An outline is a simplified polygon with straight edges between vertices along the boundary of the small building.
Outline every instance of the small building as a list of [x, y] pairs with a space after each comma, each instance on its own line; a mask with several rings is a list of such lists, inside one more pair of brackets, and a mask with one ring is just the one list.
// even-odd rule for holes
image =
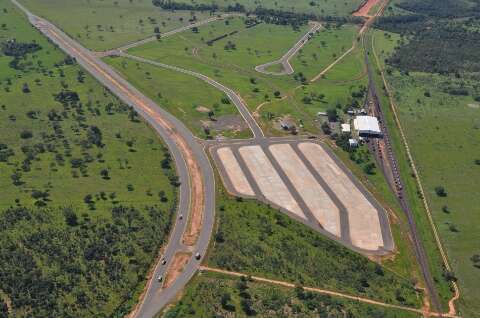
[[341, 132], [344, 133], [350, 133], [351, 131], [351, 125], [349, 124], [342, 124], [341, 127]]
[[382, 133], [379, 126], [379, 123], [377, 118], [372, 116], [357, 116], [354, 120], [354, 127], [358, 132], [359, 136], [366, 137], [381, 137]]
[[349, 139], [349, 145], [351, 148], [355, 148], [358, 147], [358, 141], [355, 139]]

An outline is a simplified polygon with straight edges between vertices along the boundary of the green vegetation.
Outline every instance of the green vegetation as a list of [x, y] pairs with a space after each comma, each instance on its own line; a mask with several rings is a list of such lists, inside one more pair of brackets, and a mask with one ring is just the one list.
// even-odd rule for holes
[[[296, 73], [291, 76], [268, 76], [255, 71], [255, 66], [277, 60], [308, 30], [309, 26], [305, 26], [297, 30], [289, 26], [281, 26], [263, 23], [251, 19], [239, 18], [231, 18], [199, 27], [195, 32], [189, 31], [164, 39], [160, 42], [150, 43], [130, 50], [129, 53], [164, 63], [178, 66], [204, 74], [239, 92], [252, 111], [257, 111], [262, 120], [261, 125], [272, 134], [280, 134], [278, 121], [285, 116], [291, 116], [297, 127], [309, 132], [319, 132], [319, 125], [315, 120], [318, 112], [335, 106], [339, 103], [341, 108], [350, 101], [351, 93], [366, 82], [362, 80], [354, 81], [360, 72], [359, 60], [355, 55], [346, 57], [346, 61], [352, 58], [356, 66], [350, 72], [346, 66], [340, 70], [342, 76], [346, 77], [348, 83], [337, 85], [336, 83], [319, 81], [313, 85], [307, 85], [310, 78], [316, 75], [351, 46], [356, 30], [351, 24], [338, 27], [328, 25], [311, 39], [297, 56], [292, 59]], [[276, 97], [274, 92], [280, 92], [280, 96]]]
[[209, 16], [201, 12], [180, 11], [176, 12], [168, 12], [155, 7], [150, 0], [113, 0], [109, 1], [99, 0], [19, 0], [23, 4], [33, 12], [50, 20], [80, 42], [89, 49], [101, 51], [115, 48], [154, 35], [157, 27], [161, 34], [188, 24], [193, 21], [205, 19]]
[[[412, 11], [410, 15], [394, 16], [380, 20], [377, 26], [392, 33], [376, 32], [376, 41], [383, 43], [379, 47], [390, 41], [390, 47], [399, 46], [392, 55], [383, 51], [379, 59], [387, 60], [386, 71], [387, 78], [394, 92], [400, 118], [410, 146], [438, 229], [453, 268], [454, 273], [443, 273], [443, 280], [440, 280], [440, 273], [436, 274], [436, 279], [443, 283], [447, 279], [458, 279], [461, 296], [459, 303], [460, 314], [466, 317], [475, 317], [480, 310], [478, 298], [479, 290], [478, 269], [476, 261], [479, 252], [474, 243], [476, 230], [480, 221], [477, 217], [479, 205], [475, 182], [480, 175], [474, 159], [480, 156], [478, 144], [480, 115], [479, 111], [480, 90], [478, 86], [478, 59], [473, 58], [478, 50], [478, 3], [465, 1], [438, 1], [434, 4], [430, 1], [415, 4], [411, 1], [397, 2], [398, 7]], [[443, 286], [439, 291], [447, 299], [448, 291]], [[419, 221], [428, 226], [421, 216], [425, 213], [419, 209]], [[460, 16], [465, 19], [459, 20], [446, 19]], [[412, 52], [416, 61], [412, 63]], [[417, 192], [414, 185], [411, 192]], [[403, 40], [397, 42], [401, 35]]]
[[[390, 107], [388, 96], [385, 90], [379, 90], [379, 97], [381, 105], [385, 105], [383, 109], [394, 153], [395, 153], [401, 174], [405, 192], [411, 209], [415, 218], [418, 233], [423, 243], [428, 259], [431, 273], [441, 300], [445, 310], [448, 308], [447, 304], [452, 296], [449, 283], [444, 276], [443, 262], [439, 251], [428, 219], [419, 192], [405, 149], [402, 142], [401, 137], [395, 122], [393, 113]], [[376, 71], [373, 72], [375, 82], [378, 88], [383, 87], [383, 83], [373, 54], [369, 54], [369, 61]], [[389, 48], [394, 48], [394, 42], [389, 45], [384, 46], [384, 54], [389, 54]], [[365, 42], [370, 46], [372, 42], [370, 36], [375, 33], [373, 30]], [[391, 39], [388, 41], [383, 41], [388, 43]]]
[[210, 85], [192, 76], [123, 58], [106, 58], [108, 63], [114, 67], [130, 82], [136, 87], [140, 89], [177, 118], [183, 121], [194, 134], [200, 137], [209, 139], [221, 135], [227, 137], [246, 137], [251, 135], [247, 125], [237, 111], [235, 107], [223, 93]]
[[176, 189], [177, 179], [169, 153], [153, 131], [132, 109], [119, 101], [31, 27], [24, 17], [6, 0], [0, 0], [0, 20], [5, 24], [0, 30], [0, 87], [2, 91], [0, 103], [0, 186], [2, 190], [0, 214], [0, 307], [6, 304], [14, 317], [93, 317], [122, 316], [126, 314], [143, 288], [147, 271], [168, 234], [176, 201]]
[[300, 288], [292, 289], [252, 281], [245, 277], [232, 277], [220, 274], [204, 272], [197, 275], [188, 287], [184, 297], [174, 306], [163, 314], [164, 318], [185, 317], [213, 317], [233, 315], [237, 317], [257, 316], [262, 317], [319, 317], [369, 317], [400, 318], [419, 317], [419, 315], [410, 312], [393, 309], [389, 309], [306, 291]]
[[348, 16], [360, 6], [363, 1], [357, 0], [348, 0], [340, 2], [332, 0], [299, 0], [295, 1], [283, 0], [264, 0], [260, 2], [255, 0], [227, 0], [223, 1], [203, 0], [153, 0], [163, 5], [163, 2], [173, 8], [195, 9], [202, 9], [207, 10], [215, 9], [235, 11], [250, 11], [259, 7], [284, 12], [293, 12], [310, 14], [312, 13], [319, 16]]
[[218, 196], [218, 227], [214, 236], [214, 242], [208, 258], [208, 266], [241, 272], [246, 274], [287, 281], [300, 285], [324, 288], [377, 299], [385, 302], [413, 306], [420, 306], [421, 300], [411, 281], [405, 279], [360, 255], [355, 253], [293, 220], [284, 214], [263, 204], [249, 200], [233, 199], [221, 191]]
[[448, 20], [427, 18], [422, 16], [410, 16], [394, 16], [382, 18], [377, 24], [380, 29], [399, 33], [403, 36], [399, 47], [389, 59], [389, 64], [405, 72], [414, 71], [436, 73], [480, 72], [480, 63], [478, 59], [478, 52], [480, 48], [480, 35], [478, 31], [480, 27], [480, 21], [474, 19], [466, 21], [462, 20]]
[[357, 36], [358, 30], [355, 25], [344, 25], [337, 28], [332, 25], [328, 24], [318, 33], [292, 58], [291, 63], [296, 72], [304, 74], [306, 78], [310, 79], [314, 77], [339, 57], [351, 47], [355, 37]]

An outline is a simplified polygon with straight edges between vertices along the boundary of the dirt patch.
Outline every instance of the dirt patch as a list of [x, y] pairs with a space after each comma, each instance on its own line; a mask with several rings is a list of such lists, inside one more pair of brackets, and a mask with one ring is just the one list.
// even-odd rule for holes
[[168, 288], [176, 279], [182, 272], [184, 268], [191, 256], [191, 253], [180, 252], [176, 254], [175, 255], [169, 267], [165, 278], [165, 282], [163, 286], [163, 288]]
[[278, 118], [274, 121], [273, 128], [279, 131], [289, 131], [295, 127], [295, 128], [298, 127], [294, 119], [289, 115], [285, 116]]
[[202, 121], [202, 126], [207, 127], [214, 130], [221, 131], [242, 131], [249, 128], [247, 124], [240, 115], [225, 115], [219, 117], [214, 120]]
[[197, 108], [196, 106], [196, 111], [200, 112], [201, 113], [209, 113], [211, 110], [209, 108], [202, 106], [198, 106]]
[[358, 10], [351, 15], [356, 16], [369, 17], [369, 13], [371, 9], [381, 1], [382, 0], [365, 0]]

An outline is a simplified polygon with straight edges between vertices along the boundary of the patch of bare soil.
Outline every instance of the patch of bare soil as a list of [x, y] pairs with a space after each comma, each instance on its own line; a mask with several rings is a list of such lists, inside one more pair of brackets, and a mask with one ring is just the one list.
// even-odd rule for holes
[[381, 1], [379, 0], [365, 0], [364, 2], [359, 9], [352, 14], [354, 16], [356, 16], [369, 17], [369, 13], [372, 8]]
[[211, 110], [209, 108], [202, 106], [198, 106], [197, 108], [196, 106], [196, 111], [200, 112], [201, 113], [209, 113]]
[[176, 254], [175, 255], [169, 267], [165, 278], [165, 282], [163, 286], [163, 288], [168, 288], [176, 279], [182, 272], [184, 268], [191, 256], [191, 253], [180, 252]]

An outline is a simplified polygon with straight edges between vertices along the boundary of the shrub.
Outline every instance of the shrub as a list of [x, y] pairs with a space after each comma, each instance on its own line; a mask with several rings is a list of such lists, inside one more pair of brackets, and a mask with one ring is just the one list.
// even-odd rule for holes
[[447, 193], [444, 187], [442, 186], [438, 186], [436, 187], [435, 188], [435, 194], [436, 192], [437, 196], [442, 197], [446, 197], [447, 195]]
[[31, 131], [27, 130], [23, 130], [20, 134], [20, 137], [23, 139], [29, 139], [33, 137], [33, 133]]

